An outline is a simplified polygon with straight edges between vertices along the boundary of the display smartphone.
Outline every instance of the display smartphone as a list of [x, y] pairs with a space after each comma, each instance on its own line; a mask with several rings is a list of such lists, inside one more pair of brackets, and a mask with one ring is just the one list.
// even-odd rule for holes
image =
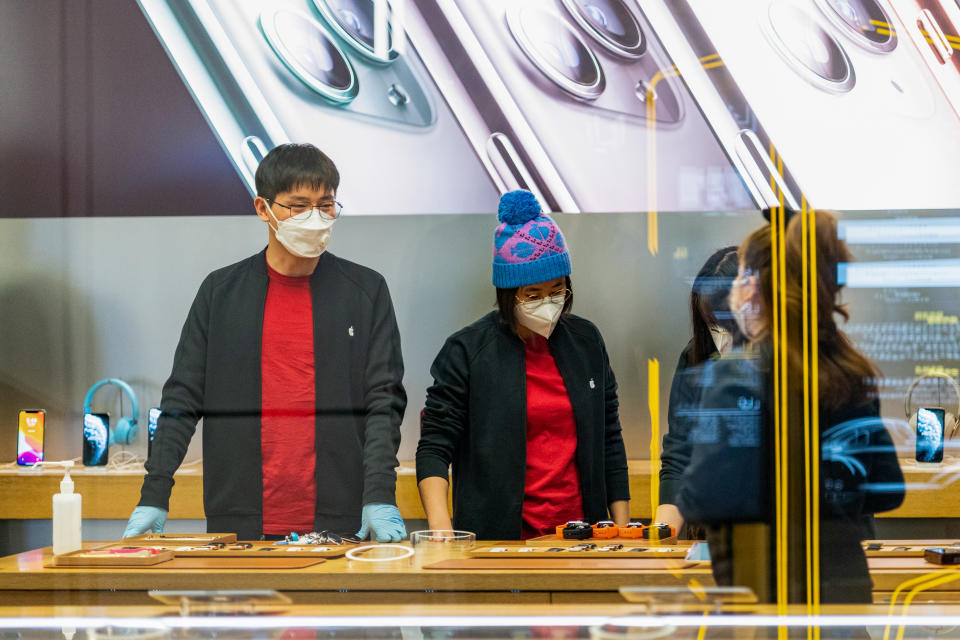
[[[377, 0], [225, 0], [137, 0], [221, 144], [250, 191], [254, 192], [254, 174], [260, 160], [273, 146], [292, 141], [314, 143], [335, 161], [343, 178], [337, 195], [348, 213], [456, 213], [496, 211], [498, 193], [485, 168], [472, 149], [409, 39], [398, 29], [395, 34], [391, 21], [401, 21], [391, 12], [375, 23], [375, 5], [391, 6]], [[378, 40], [373, 37], [377, 24], [385, 27]], [[415, 12], [406, 1], [407, 15]]]
[[18, 431], [17, 464], [23, 466], [35, 464], [44, 460], [44, 444], [45, 410], [41, 409], [20, 410], [18, 420]]
[[938, 463], [943, 462], [945, 409], [939, 408], [919, 408], [916, 417], [916, 461], [922, 463]]
[[749, 208], [759, 201], [750, 194], [690, 97], [639, 3], [632, 0], [412, 0], [418, 19], [408, 21], [410, 35], [479, 155], [494, 166], [494, 177], [501, 189], [527, 188], [540, 195], [553, 210], [607, 212]]
[[86, 413], [83, 418], [83, 438], [82, 463], [86, 466], [102, 466], [107, 464], [109, 449], [109, 413]]
[[148, 410], [148, 458], [152, 452], [152, 445], [157, 427], [161, 411], [159, 408], [153, 407]]
[[804, 200], [816, 208], [856, 209], [949, 208], [960, 205], [960, 184], [955, 179], [955, 150], [960, 144], [960, 121], [917, 49], [902, 35], [908, 31], [886, 0], [740, 0], [734, 3], [711, 0], [644, 0], [644, 9], [724, 148], [772, 205], [782, 199], [794, 208]]

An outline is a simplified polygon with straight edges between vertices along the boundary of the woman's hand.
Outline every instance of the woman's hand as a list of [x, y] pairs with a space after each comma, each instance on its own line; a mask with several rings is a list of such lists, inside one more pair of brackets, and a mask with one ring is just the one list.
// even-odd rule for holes
[[672, 504], [662, 504], [657, 507], [653, 522], [664, 523], [673, 526], [678, 535], [684, 523], [684, 519], [676, 506]]

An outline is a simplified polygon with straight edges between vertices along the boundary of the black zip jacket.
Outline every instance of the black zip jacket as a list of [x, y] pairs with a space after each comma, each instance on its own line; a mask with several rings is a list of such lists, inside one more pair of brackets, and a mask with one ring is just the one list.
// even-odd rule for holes
[[[200, 287], [185, 322], [174, 358], [172, 373], [163, 388], [159, 420], [139, 504], [167, 509], [176, 469], [180, 466], [199, 418], [203, 418], [204, 502], [208, 531], [237, 533], [241, 539], [259, 539], [262, 534], [261, 386], [261, 343], [268, 277], [264, 252], [209, 274]], [[396, 467], [401, 423], [406, 404], [399, 333], [387, 285], [377, 272], [324, 252], [310, 277], [316, 361], [316, 528], [354, 534], [360, 527], [362, 505], [370, 503], [395, 504]]]
[[[660, 457], [659, 486], [659, 503], [676, 505], [681, 476], [689, 463], [691, 454], [691, 444], [689, 440], [691, 421], [687, 412], [699, 402], [700, 386], [698, 378], [702, 368], [691, 364], [693, 353], [692, 339], [681, 352], [672, 381], [668, 404], [668, 430], [662, 439], [662, 448]], [[719, 353], [714, 349], [710, 355]]]
[[[677, 411], [686, 415], [691, 454], [677, 493], [677, 504], [685, 519], [709, 525], [707, 531], [714, 577], [719, 586], [730, 585], [733, 576], [732, 549], [727, 524], [735, 522], [774, 522], [773, 415], [771, 347], [765, 342], [750, 356], [745, 351], [705, 362], [698, 375], [703, 387], [699, 407]], [[820, 536], [821, 602], [828, 603], [872, 602], [872, 586], [861, 541], [875, 536], [872, 514], [897, 508], [904, 499], [905, 485], [893, 443], [880, 417], [878, 400], [874, 399], [835, 410], [820, 409], [819, 426], [821, 441], [820, 480]]]
[[[448, 466], [453, 465], [453, 525], [458, 529], [476, 532], [478, 539], [520, 539], [526, 464], [526, 391], [525, 346], [494, 311], [448, 338], [430, 369], [435, 383], [428, 389], [416, 459], [418, 481], [431, 476], [448, 477]], [[617, 386], [600, 333], [591, 322], [573, 315], [563, 315], [548, 342], [572, 405], [578, 438], [576, 454], [585, 519], [594, 522], [607, 518], [609, 502], [629, 499], [628, 469], [618, 412]]]

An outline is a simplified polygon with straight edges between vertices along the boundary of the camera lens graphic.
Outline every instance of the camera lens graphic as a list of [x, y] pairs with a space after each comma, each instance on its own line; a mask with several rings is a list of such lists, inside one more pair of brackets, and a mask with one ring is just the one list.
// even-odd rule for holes
[[601, 95], [605, 87], [605, 79], [599, 62], [590, 49], [573, 29], [557, 14], [534, 7], [513, 5], [507, 11], [507, 22], [512, 35], [525, 54], [539, 70], [562, 89], [581, 99], [592, 100]]
[[260, 14], [260, 26], [270, 46], [288, 69], [305, 84], [328, 100], [337, 104], [345, 104], [354, 99], [358, 92], [358, 83], [353, 67], [342, 51], [320, 24], [307, 15], [289, 11], [277, 11]]
[[577, 23], [595, 40], [608, 51], [616, 55], [632, 59], [642, 56], [646, 49], [646, 42], [640, 26], [635, 16], [627, 7], [622, 0], [562, 0], [564, 6]]
[[333, 31], [358, 53], [371, 62], [386, 63], [395, 59], [398, 55], [394, 48], [392, 27], [388, 24], [387, 35], [387, 59], [376, 55], [374, 37], [374, 0], [313, 0], [314, 6]]
[[813, 85], [826, 91], [837, 93], [849, 92], [855, 86], [855, 73], [851, 62], [842, 46], [809, 15], [798, 7], [788, 2], [775, 2], [769, 6], [766, 30], [771, 42], [787, 63], [800, 75]]
[[897, 44], [897, 37], [886, 13], [880, 4], [875, 0], [816, 0], [816, 4], [835, 27], [861, 47], [876, 53], [885, 53], [893, 50]]

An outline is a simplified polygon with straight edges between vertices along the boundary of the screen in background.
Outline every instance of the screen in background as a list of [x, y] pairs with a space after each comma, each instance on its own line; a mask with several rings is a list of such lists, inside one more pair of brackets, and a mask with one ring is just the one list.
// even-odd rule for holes
[[161, 411], [159, 408], [153, 407], [148, 410], [148, 458], [152, 452], [152, 445], [157, 427]]
[[83, 431], [83, 464], [87, 466], [99, 466], [106, 465], [108, 460], [109, 415], [104, 413], [84, 414]]
[[942, 462], [943, 456], [943, 442], [945, 413], [944, 409], [934, 408], [920, 408], [917, 413], [916, 442], [916, 461], [921, 462]]
[[44, 425], [46, 413], [42, 410], [24, 410], [19, 413], [17, 465], [30, 465], [43, 461]]

